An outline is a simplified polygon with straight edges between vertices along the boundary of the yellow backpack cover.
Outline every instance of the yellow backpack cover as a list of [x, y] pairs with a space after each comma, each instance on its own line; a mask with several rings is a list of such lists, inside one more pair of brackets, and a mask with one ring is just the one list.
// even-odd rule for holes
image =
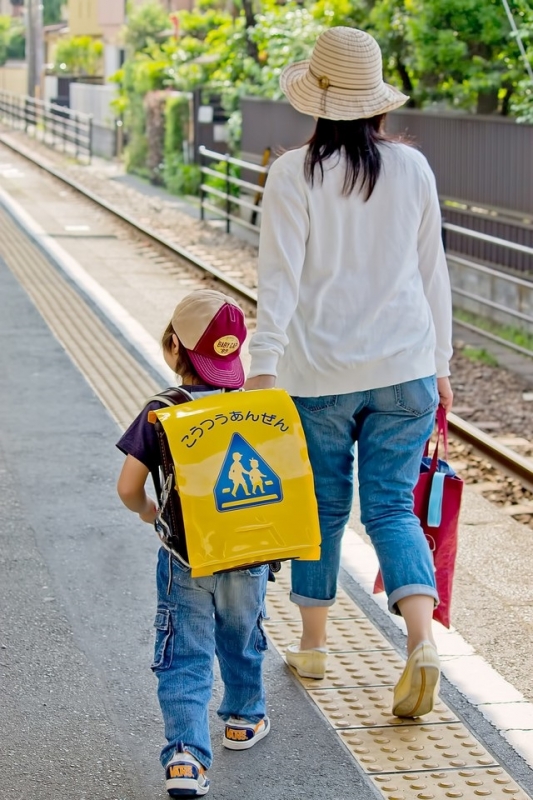
[[289, 395], [282, 388], [218, 394], [150, 412], [149, 417], [165, 440], [171, 459], [169, 475], [165, 475], [167, 488], [178, 493], [183, 521], [185, 548], [177, 555], [190, 566], [192, 577], [202, 577], [222, 571], [287, 559], [319, 560], [320, 556], [320, 534], [313, 478], [303, 431], [298, 413]]

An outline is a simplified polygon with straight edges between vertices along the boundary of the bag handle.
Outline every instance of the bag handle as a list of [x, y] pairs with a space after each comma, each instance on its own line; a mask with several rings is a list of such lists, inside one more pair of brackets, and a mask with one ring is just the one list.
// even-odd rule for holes
[[[430, 474], [434, 474], [437, 470], [438, 462], [439, 443], [442, 436], [444, 452], [444, 457], [447, 461], [448, 455], [448, 426], [446, 412], [443, 406], [439, 404], [436, 414], [437, 432], [437, 441], [434, 450], [429, 471]], [[429, 449], [429, 440], [426, 444], [425, 454], [428, 455]]]

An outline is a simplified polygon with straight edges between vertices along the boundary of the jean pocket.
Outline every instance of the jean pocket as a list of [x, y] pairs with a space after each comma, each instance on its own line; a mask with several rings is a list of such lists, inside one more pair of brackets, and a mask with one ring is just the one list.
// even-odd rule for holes
[[172, 660], [173, 640], [173, 633], [171, 616], [169, 609], [160, 609], [156, 614], [154, 625], [156, 632], [154, 650], [154, 658], [151, 667], [152, 671], [159, 671], [168, 669], [171, 665]]
[[336, 406], [338, 395], [323, 395], [325, 396], [311, 397], [307, 397], [293, 396], [292, 398], [297, 408], [312, 413], [316, 413]]
[[423, 416], [432, 410], [436, 410], [438, 403], [438, 396], [436, 379], [435, 375], [398, 384], [394, 387], [395, 393], [396, 405], [403, 410], [417, 417]]

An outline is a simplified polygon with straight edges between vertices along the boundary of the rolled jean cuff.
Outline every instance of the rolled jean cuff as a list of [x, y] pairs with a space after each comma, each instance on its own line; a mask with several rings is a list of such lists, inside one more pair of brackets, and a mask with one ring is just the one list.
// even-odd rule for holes
[[424, 584], [410, 584], [398, 588], [391, 593], [388, 598], [388, 608], [391, 614], [402, 616], [396, 603], [404, 598], [415, 595], [423, 595], [432, 597], [435, 602], [435, 606], [437, 606], [439, 602], [438, 594], [435, 588]]
[[335, 597], [331, 599], [327, 600], [312, 598], [304, 596], [290, 592], [290, 601], [300, 606], [311, 607], [316, 607], [320, 606], [325, 607], [329, 607], [335, 603]]

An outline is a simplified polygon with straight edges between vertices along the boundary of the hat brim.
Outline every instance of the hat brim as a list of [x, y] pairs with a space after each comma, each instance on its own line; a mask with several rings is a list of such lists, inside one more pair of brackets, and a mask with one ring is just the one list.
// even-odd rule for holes
[[302, 113], [331, 120], [349, 120], [369, 118], [391, 111], [405, 104], [410, 98], [394, 87], [382, 81], [380, 85], [369, 90], [360, 90], [346, 89], [330, 86], [326, 89], [321, 88], [309, 70], [309, 60], [288, 65], [280, 74], [280, 87], [293, 107]]
[[234, 389], [241, 388], [245, 380], [244, 370], [239, 356], [237, 355], [231, 359], [228, 357], [217, 359], [208, 358], [198, 354], [191, 350], [187, 350], [191, 362], [200, 377], [209, 385], [224, 388], [230, 388]]

